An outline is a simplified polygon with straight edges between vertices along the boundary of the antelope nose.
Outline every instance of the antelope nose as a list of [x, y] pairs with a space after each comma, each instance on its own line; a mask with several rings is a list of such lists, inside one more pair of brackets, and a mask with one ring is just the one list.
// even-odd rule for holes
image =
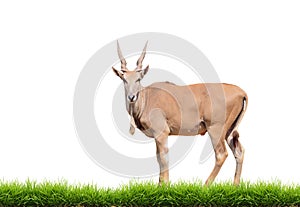
[[128, 95], [128, 100], [132, 102], [134, 102], [136, 100], [136, 96], [134, 95]]

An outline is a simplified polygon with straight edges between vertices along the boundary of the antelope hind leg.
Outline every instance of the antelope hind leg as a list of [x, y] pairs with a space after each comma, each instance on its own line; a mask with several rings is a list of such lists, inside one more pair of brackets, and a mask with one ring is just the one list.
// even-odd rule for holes
[[220, 127], [216, 126], [217, 127], [213, 127], [208, 130], [210, 136], [214, 151], [215, 151], [215, 165], [210, 175], [207, 179], [205, 183], [207, 185], [211, 184], [214, 181], [220, 170], [228, 155], [225, 144], [225, 140], [224, 139], [225, 135], [224, 132], [220, 132]]
[[235, 130], [233, 130], [233, 131], [227, 140], [227, 143], [232, 151], [234, 156], [236, 160], [236, 167], [234, 179], [234, 184], [239, 186], [241, 174], [242, 170], [242, 166], [243, 162], [245, 149], [244, 149], [239, 140], [239, 133]]

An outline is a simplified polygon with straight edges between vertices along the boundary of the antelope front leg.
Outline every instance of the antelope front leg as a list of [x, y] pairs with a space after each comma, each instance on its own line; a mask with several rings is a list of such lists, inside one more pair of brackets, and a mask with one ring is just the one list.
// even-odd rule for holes
[[167, 133], [163, 133], [160, 135], [155, 139], [157, 152], [157, 160], [159, 164], [160, 170], [159, 181], [159, 185], [161, 185], [163, 183], [168, 183], [169, 181], [169, 171], [168, 166], [169, 168], [168, 151], [169, 151], [167, 141], [168, 143], [168, 135]]

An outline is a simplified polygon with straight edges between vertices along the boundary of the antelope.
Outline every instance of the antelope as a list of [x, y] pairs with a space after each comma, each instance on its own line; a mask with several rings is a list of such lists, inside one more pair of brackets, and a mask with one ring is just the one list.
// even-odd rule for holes
[[204, 135], [208, 132], [215, 154], [215, 166], [204, 184], [208, 185], [214, 181], [228, 155], [225, 144], [226, 141], [234, 156], [236, 161], [236, 166], [234, 180], [234, 185], [239, 185], [245, 151], [239, 140], [238, 126], [246, 110], [248, 98], [246, 93], [242, 89], [235, 85], [220, 83], [201, 83], [197, 84], [180, 86], [170, 82], [156, 82], [146, 87], [141, 86], [141, 81], [147, 73], [149, 69], [149, 65], [143, 68], [142, 63], [146, 55], [147, 41], [141, 54], [137, 61], [137, 65], [134, 70], [130, 70], [126, 67], [127, 63], [121, 52], [119, 43], [117, 40], [117, 50], [121, 65], [121, 71], [111, 67], [114, 73], [123, 80], [125, 90], [126, 108], [131, 118], [129, 133], [134, 134], [136, 127], [147, 136], [155, 139], [156, 147], [156, 155], [160, 170], [159, 177], [159, 184], [165, 183], [169, 182], [169, 175], [168, 148], [167, 141], [169, 135], [186, 135], [184, 136]]

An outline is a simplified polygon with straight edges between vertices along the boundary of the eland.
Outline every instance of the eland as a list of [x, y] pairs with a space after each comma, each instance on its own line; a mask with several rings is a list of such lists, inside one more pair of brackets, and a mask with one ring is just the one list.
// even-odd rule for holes
[[143, 68], [142, 63], [146, 54], [147, 42], [137, 62], [137, 67], [133, 70], [129, 70], [125, 59], [122, 54], [118, 40], [117, 43], [117, 50], [121, 65], [121, 71], [112, 67], [115, 74], [123, 81], [125, 90], [126, 108], [131, 118], [130, 123], [130, 133], [134, 134], [136, 127], [147, 136], [155, 139], [156, 147], [156, 155], [160, 170], [159, 179], [159, 184], [169, 182], [168, 146], [167, 141], [169, 135], [186, 135], [184, 136], [204, 135], [208, 132], [215, 154], [215, 164], [213, 169], [206, 181], [206, 186], [214, 181], [228, 155], [225, 144], [226, 141], [234, 156], [236, 161], [236, 166], [234, 178], [234, 185], [240, 184], [240, 179], [245, 151], [239, 140], [239, 134], [237, 129], [246, 110], [248, 98], [246, 93], [242, 89], [235, 85], [220, 83], [201, 83], [197, 84], [180, 86], [169, 82], [157, 82], [145, 87], [141, 86], [141, 81], [147, 73], [149, 69], [149, 65]]

